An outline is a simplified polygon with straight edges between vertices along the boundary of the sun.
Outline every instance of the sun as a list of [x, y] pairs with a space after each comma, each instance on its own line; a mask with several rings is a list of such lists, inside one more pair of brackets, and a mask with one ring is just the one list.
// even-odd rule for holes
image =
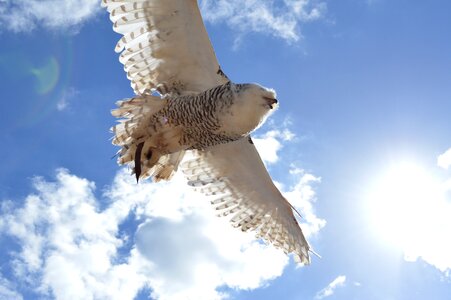
[[440, 181], [435, 178], [426, 170], [418, 164], [411, 162], [403, 162], [395, 165], [389, 168], [377, 179], [373, 182], [373, 186], [369, 189], [368, 202], [369, 215], [372, 228], [376, 231], [380, 238], [394, 245], [404, 251], [405, 254], [414, 253], [426, 246], [427, 238], [431, 234], [430, 229], [430, 225], [435, 224], [437, 215], [439, 211], [443, 198], [443, 190]]

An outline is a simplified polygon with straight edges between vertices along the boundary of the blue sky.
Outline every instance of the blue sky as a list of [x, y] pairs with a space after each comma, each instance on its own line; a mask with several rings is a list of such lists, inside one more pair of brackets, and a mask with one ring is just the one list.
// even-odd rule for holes
[[280, 108], [254, 136], [270, 172], [288, 199], [300, 209], [305, 218], [303, 225], [310, 242], [322, 258], [313, 257], [311, 266], [297, 268], [292, 259], [244, 234], [233, 231], [222, 219], [216, 219], [206, 199], [185, 188], [181, 175], [168, 184], [134, 183], [127, 169], [120, 168], [112, 157], [118, 151], [110, 142], [109, 128], [115, 121], [110, 112], [116, 100], [132, 96], [132, 90], [113, 49], [120, 36], [113, 32], [107, 15], [96, 0], [62, 1], [56, 6], [49, 1], [0, 1], [0, 17], [2, 45], [0, 52], [2, 140], [0, 155], [4, 161], [0, 174], [0, 299], [155, 299], [248, 299], [447, 299], [451, 293], [451, 121], [451, 22], [449, 1], [363, 0], [324, 1], [319, 0], [247, 1], [243, 8], [241, 1], [201, 1], [207, 29], [224, 72], [235, 82], [257, 82], [277, 90]]

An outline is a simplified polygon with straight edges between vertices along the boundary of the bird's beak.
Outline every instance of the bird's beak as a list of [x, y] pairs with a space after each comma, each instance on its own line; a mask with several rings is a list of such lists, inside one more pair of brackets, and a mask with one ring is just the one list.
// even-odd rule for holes
[[273, 109], [275, 104], [279, 103], [278, 102], [277, 99], [266, 97], [263, 98], [267, 101], [267, 102], [270, 108]]

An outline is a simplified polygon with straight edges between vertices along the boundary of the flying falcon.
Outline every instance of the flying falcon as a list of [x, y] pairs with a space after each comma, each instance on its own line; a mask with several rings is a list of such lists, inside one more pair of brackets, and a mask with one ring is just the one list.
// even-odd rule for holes
[[[220, 216], [228, 216], [233, 226], [245, 231], [252, 230], [261, 238], [288, 253], [293, 253], [296, 261], [307, 265], [310, 261], [309, 252], [312, 252], [293, 213], [294, 209], [275, 186], [266, 169], [250, 137], [250, 133], [262, 124], [266, 118], [278, 105], [275, 91], [256, 84], [237, 84], [230, 81], [220, 68], [202, 20], [198, 5], [196, 0], [102, 0], [102, 5], [108, 10], [115, 31], [123, 35], [116, 45], [115, 51], [121, 53], [119, 60], [123, 64], [136, 96], [119, 102], [112, 114], [121, 120], [112, 129], [114, 134], [113, 143], [121, 147], [118, 156], [118, 164], [130, 164], [137, 180], [151, 177], [154, 181], [169, 180], [180, 166], [190, 185], [212, 198], [211, 202]], [[192, 158], [182, 163], [182, 159], [188, 151]]]

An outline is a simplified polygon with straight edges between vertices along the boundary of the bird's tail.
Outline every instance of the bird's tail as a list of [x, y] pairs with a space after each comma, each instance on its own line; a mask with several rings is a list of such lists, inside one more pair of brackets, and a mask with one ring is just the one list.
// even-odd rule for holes
[[179, 143], [182, 132], [181, 128], [171, 125], [165, 117], [155, 118], [155, 114], [157, 113], [167, 105], [167, 100], [155, 96], [147, 95], [143, 95], [117, 102], [118, 108], [112, 110], [112, 115], [120, 119], [118, 124], [110, 128], [114, 135], [112, 143], [122, 147], [118, 154], [118, 164], [130, 164], [137, 179], [149, 177], [153, 177], [154, 181], [165, 180], [169, 180], [175, 172], [184, 155], [183, 147], [181, 147]]

